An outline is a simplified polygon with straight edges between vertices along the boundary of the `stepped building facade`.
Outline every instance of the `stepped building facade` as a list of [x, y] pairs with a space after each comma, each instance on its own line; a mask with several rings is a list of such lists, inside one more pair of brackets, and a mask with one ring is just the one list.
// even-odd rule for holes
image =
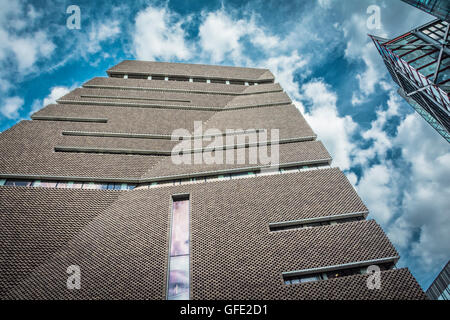
[[368, 210], [340, 169], [332, 166], [332, 158], [269, 70], [248, 68], [136, 61], [123, 61], [107, 71], [108, 77], [94, 78], [31, 116], [32, 120], [24, 120], [0, 134], [0, 238], [0, 299], [426, 299], [425, 294], [407, 268], [394, 268], [400, 256], [378, 224], [367, 218]]

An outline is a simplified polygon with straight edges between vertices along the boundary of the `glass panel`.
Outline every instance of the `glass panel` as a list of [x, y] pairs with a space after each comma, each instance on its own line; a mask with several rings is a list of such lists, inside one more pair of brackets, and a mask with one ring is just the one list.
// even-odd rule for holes
[[249, 176], [249, 173], [248, 172], [244, 172], [242, 173], [235, 173], [231, 175], [231, 179], [235, 179], [244, 178]]
[[107, 184], [99, 183], [94, 183], [94, 188], [92, 189], [101, 190], [107, 189], [108, 185]]
[[81, 189], [83, 184], [82, 182], [73, 182], [71, 186], [71, 188], [76, 189]]
[[189, 300], [189, 255], [184, 255], [182, 256], [170, 257], [170, 265], [168, 285], [168, 299], [173, 300]]
[[6, 180], [7, 179], [0, 179], [0, 186], [3, 186], [5, 184]]
[[95, 189], [95, 185], [94, 182], [87, 182], [89, 183], [84, 183], [83, 188], [84, 189]]
[[312, 281], [316, 281], [320, 280], [318, 276], [311, 276], [307, 277], [301, 278], [301, 283], [312, 282]]
[[147, 185], [140, 185], [134, 188], [137, 190], [143, 189], [147, 189], [150, 187]]
[[31, 186], [32, 182], [31, 181], [21, 180], [10, 180], [8, 179], [5, 183], [6, 186]]
[[182, 201], [177, 201], [173, 203], [172, 223], [171, 244], [170, 256], [184, 255], [189, 254], [189, 200], [184, 200]]
[[169, 268], [167, 294], [167, 299], [172, 300], [189, 300], [189, 290], [190, 286], [189, 281], [190, 274], [189, 269], [189, 244], [190, 240], [189, 233], [189, 200], [173, 200], [172, 210], [171, 229], [169, 255]]
[[34, 182], [33, 180], [32, 186], [36, 187], [40, 187], [41, 185], [41, 181], [39, 180], [35, 180]]
[[57, 181], [41, 181], [41, 182], [40, 186], [43, 187], [47, 187], [52, 188], [56, 187], [57, 183]]
[[68, 182], [64, 181], [60, 181], [59, 183], [58, 181], [57, 188], [68, 188]]

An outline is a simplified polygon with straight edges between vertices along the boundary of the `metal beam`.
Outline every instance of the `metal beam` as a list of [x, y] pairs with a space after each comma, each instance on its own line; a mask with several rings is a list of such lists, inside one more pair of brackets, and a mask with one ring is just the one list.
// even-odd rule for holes
[[439, 49], [442, 49], [446, 54], [450, 56], [450, 49], [448, 48], [443, 44], [437, 41], [420, 31], [416, 30], [411, 32], [413, 33], [413, 34], [422, 40], [434, 46]]
[[437, 80], [441, 63], [444, 50], [445, 47], [447, 43], [447, 41], [449, 30], [450, 24], [448, 24], [446, 30], [445, 35], [443, 39], [442, 47], [441, 47], [438, 59], [435, 73], [433, 78], [433, 82], [436, 84], [437, 84]]

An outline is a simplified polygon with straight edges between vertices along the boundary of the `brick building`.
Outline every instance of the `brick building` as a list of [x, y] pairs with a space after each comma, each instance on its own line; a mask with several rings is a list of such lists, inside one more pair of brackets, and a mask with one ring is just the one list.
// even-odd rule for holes
[[[367, 218], [368, 211], [343, 173], [331, 165], [331, 157], [269, 70], [231, 67], [132, 61], [123, 61], [107, 71], [109, 77], [95, 78], [32, 115], [32, 121], [22, 121], [0, 135], [0, 238], [0, 298], [8, 299], [426, 299], [425, 294], [407, 269], [395, 269], [398, 254], [378, 224]], [[194, 135], [179, 136], [194, 145], [185, 152], [190, 156], [217, 155], [222, 151], [245, 151], [242, 162], [176, 164], [172, 159], [172, 150], [180, 142], [170, 139], [174, 130], [181, 128]], [[270, 155], [279, 150], [278, 170], [267, 170], [270, 165], [260, 159], [251, 162], [250, 152], [257, 152], [269, 138], [253, 143], [235, 144], [230, 150], [228, 142], [210, 147], [211, 142], [227, 130], [235, 128], [234, 137], [258, 135], [279, 129], [279, 139], [269, 141], [267, 151]], [[367, 268], [374, 265], [381, 269], [379, 289], [369, 288]], [[74, 274], [78, 277], [81, 289], [67, 289]], [[200, 135], [194, 134], [200, 125], [203, 131]], [[74, 265], [81, 273], [70, 273]]]

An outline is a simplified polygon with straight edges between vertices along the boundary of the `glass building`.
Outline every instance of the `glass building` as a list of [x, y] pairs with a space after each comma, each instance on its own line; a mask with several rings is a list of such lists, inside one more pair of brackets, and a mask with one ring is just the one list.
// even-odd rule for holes
[[450, 300], [450, 261], [449, 261], [430, 286], [426, 292], [430, 299], [437, 300]]
[[432, 15], [433, 15], [441, 20], [445, 20], [450, 23], [450, 1], [446, 0], [402, 0], [402, 1], [414, 6]]
[[431, 126], [450, 143], [450, 101], [449, 97], [450, 87], [450, 47], [447, 41], [449, 33], [449, 18], [450, 1], [443, 1], [423, 0], [421, 1], [404, 1], [430, 13], [439, 18], [393, 39], [386, 39], [370, 35], [388, 70], [393, 80], [399, 87], [398, 92]]

